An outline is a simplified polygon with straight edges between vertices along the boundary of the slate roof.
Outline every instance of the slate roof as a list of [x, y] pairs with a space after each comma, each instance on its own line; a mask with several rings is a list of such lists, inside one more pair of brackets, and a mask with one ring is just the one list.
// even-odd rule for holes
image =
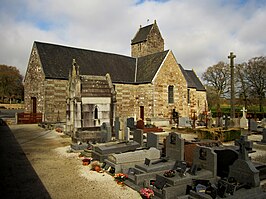
[[170, 50], [167, 50], [162, 52], [156, 53], [142, 57], [138, 58], [137, 63], [137, 80], [140, 82], [151, 82], [166, 56], [169, 51]]
[[[109, 72], [113, 83], [121, 83], [134, 84], [147, 83], [151, 82], [166, 56], [169, 50], [137, 58], [110, 53], [89, 50], [53, 44], [39, 42], [35, 41], [34, 44], [37, 49], [45, 76], [47, 79], [68, 79], [72, 66], [73, 59], [75, 59], [77, 64], [79, 65], [81, 75], [104, 76]], [[179, 66], [187, 81], [189, 88], [195, 88], [200, 91], [207, 91], [193, 70], [184, 70], [180, 63]], [[142, 29], [146, 29], [147, 26]], [[136, 69], [138, 73], [135, 73]], [[135, 74], [136, 76], [136, 82], [135, 79]]]
[[112, 96], [111, 89], [107, 80], [105, 76], [99, 76], [81, 75], [81, 87], [82, 85], [81, 96], [84, 97], [110, 97]]
[[35, 42], [44, 72], [46, 78], [59, 79], [68, 79], [69, 73], [72, 67], [72, 62], [74, 58], [80, 67], [80, 74], [85, 75], [91, 75], [102, 76], [106, 75], [106, 72], [110, 74], [113, 82], [134, 82], [135, 62], [135, 58], [114, 54], [83, 49], [76, 48], [47, 43]]
[[[161, 52], [139, 58], [137, 62], [139, 67], [136, 67], [136, 58], [115, 54], [82, 49], [52, 44], [47, 43], [35, 42], [45, 75], [46, 78], [57, 79], [68, 79], [69, 72], [72, 68], [72, 63], [73, 59], [75, 59], [80, 68], [80, 74], [84, 75], [88, 75], [105, 76], [107, 72], [110, 74], [113, 83], [144, 83], [151, 82], [153, 78], [160, 66], [168, 51]], [[135, 72], [136, 68], [138, 69], [136, 82], [135, 79]]]
[[134, 38], [132, 39], [131, 44], [136, 44], [147, 40], [147, 37], [153, 25], [153, 24], [146, 26], [139, 29], [139, 30], [136, 34]]
[[205, 87], [203, 85], [193, 70], [184, 70], [185, 72], [184, 77], [185, 75], [186, 81], [187, 79], [188, 88], [196, 88], [197, 91], [206, 91]]

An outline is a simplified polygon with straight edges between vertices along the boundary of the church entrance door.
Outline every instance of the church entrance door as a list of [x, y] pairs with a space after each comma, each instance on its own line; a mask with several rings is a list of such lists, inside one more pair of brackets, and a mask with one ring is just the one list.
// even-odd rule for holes
[[140, 106], [140, 117], [144, 122], [144, 106]]
[[31, 105], [32, 105], [31, 109], [32, 107], [31, 111], [32, 113], [36, 113], [37, 111], [36, 110], [37, 108], [36, 97], [31, 97]]

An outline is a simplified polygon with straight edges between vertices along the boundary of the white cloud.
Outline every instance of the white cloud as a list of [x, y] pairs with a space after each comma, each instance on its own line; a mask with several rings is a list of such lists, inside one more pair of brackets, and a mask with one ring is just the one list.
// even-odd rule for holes
[[266, 5], [253, 1], [247, 1], [241, 4], [237, 1], [189, 0], [152, 1], [120, 0], [107, 1], [101, 0], [94, 1], [82, 0], [23, 0], [18, 3], [14, 0], [2, 0], [0, 11], [0, 35], [1, 39], [0, 58], [0, 64], [16, 65], [24, 75], [32, 45], [34, 40], [42, 41], [108, 52], [130, 55], [130, 42], [140, 25], [147, 25], [147, 19], [151, 24], [155, 18], [165, 40], [165, 48], [173, 51], [178, 61], [187, 69], [193, 68], [200, 75], [210, 66], [222, 61], [228, 62], [227, 56], [231, 50], [237, 55], [236, 63], [246, 61], [255, 56], [265, 55], [266, 49], [266, 37], [264, 29], [266, 25]]

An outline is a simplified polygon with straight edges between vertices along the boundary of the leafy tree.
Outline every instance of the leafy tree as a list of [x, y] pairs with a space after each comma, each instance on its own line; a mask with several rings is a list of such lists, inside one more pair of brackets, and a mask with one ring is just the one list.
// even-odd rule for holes
[[4, 99], [7, 99], [11, 101], [13, 99], [18, 99], [22, 100], [23, 98], [23, 96], [24, 90], [22, 82], [23, 78], [18, 69], [15, 67], [14, 66], [0, 65], [0, 97], [2, 100], [3, 103]]
[[[220, 62], [210, 67], [203, 73], [202, 78], [207, 84], [208, 88], [207, 91], [207, 93], [209, 89], [209, 94], [211, 91], [212, 95], [213, 96], [214, 93], [214, 97], [211, 97], [217, 105], [217, 109], [220, 109], [220, 98], [230, 91], [228, 89], [228, 87], [230, 83], [230, 69], [229, 65], [224, 63], [225, 62]], [[209, 103], [211, 102], [209, 101], [208, 101]]]
[[263, 102], [265, 98], [266, 88], [266, 57], [260, 56], [262, 57], [255, 57], [249, 60], [245, 67], [244, 72], [245, 73], [247, 82], [250, 87], [250, 94], [258, 98], [260, 111], [261, 113], [263, 110]]

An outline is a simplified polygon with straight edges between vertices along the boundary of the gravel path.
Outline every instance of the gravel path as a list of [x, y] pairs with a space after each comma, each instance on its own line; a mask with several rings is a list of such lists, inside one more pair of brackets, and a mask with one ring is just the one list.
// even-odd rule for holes
[[[78, 158], [78, 154], [68, 153], [66, 151], [70, 143], [70, 138], [53, 130], [48, 131], [41, 128], [36, 125], [13, 125], [9, 127], [0, 127], [1, 145], [5, 145], [5, 141], [13, 137], [11, 145], [5, 147], [0, 154], [1, 160], [6, 162], [4, 169], [5, 172], [1, 172], [1, 179], [6, 179], [1, 185], [1, 196], [6, 196], [6, 198], [49, 198], [58, 199], [77, 198], [75, 199], [84, 198], [96, 199], [107, 198], [127, 198], [136, 199], [141, 198], [139, 193], [126, 186], [122, 187], [116, 184], [112, 177], [105, 173], [97, 173], [91, 170], [86, 166], [82, 166], [82, 161]], [[21, 159], [22, 156], [24, 159], [11, 174], [9, 172], [16, 159]], [[8, 158], [4, 154], [9, 150], [17, 151], [17, 147], [21, 149], [20, 152], [16, 152]], [[18, 182], [17, 176], [22, 175]], [[28, 165], [28, 169], [25, 170], [25, 165]], [[38, 184], [40, 186], [32, 186]], [[6, 136], [3, 135], [5, 131]]]

